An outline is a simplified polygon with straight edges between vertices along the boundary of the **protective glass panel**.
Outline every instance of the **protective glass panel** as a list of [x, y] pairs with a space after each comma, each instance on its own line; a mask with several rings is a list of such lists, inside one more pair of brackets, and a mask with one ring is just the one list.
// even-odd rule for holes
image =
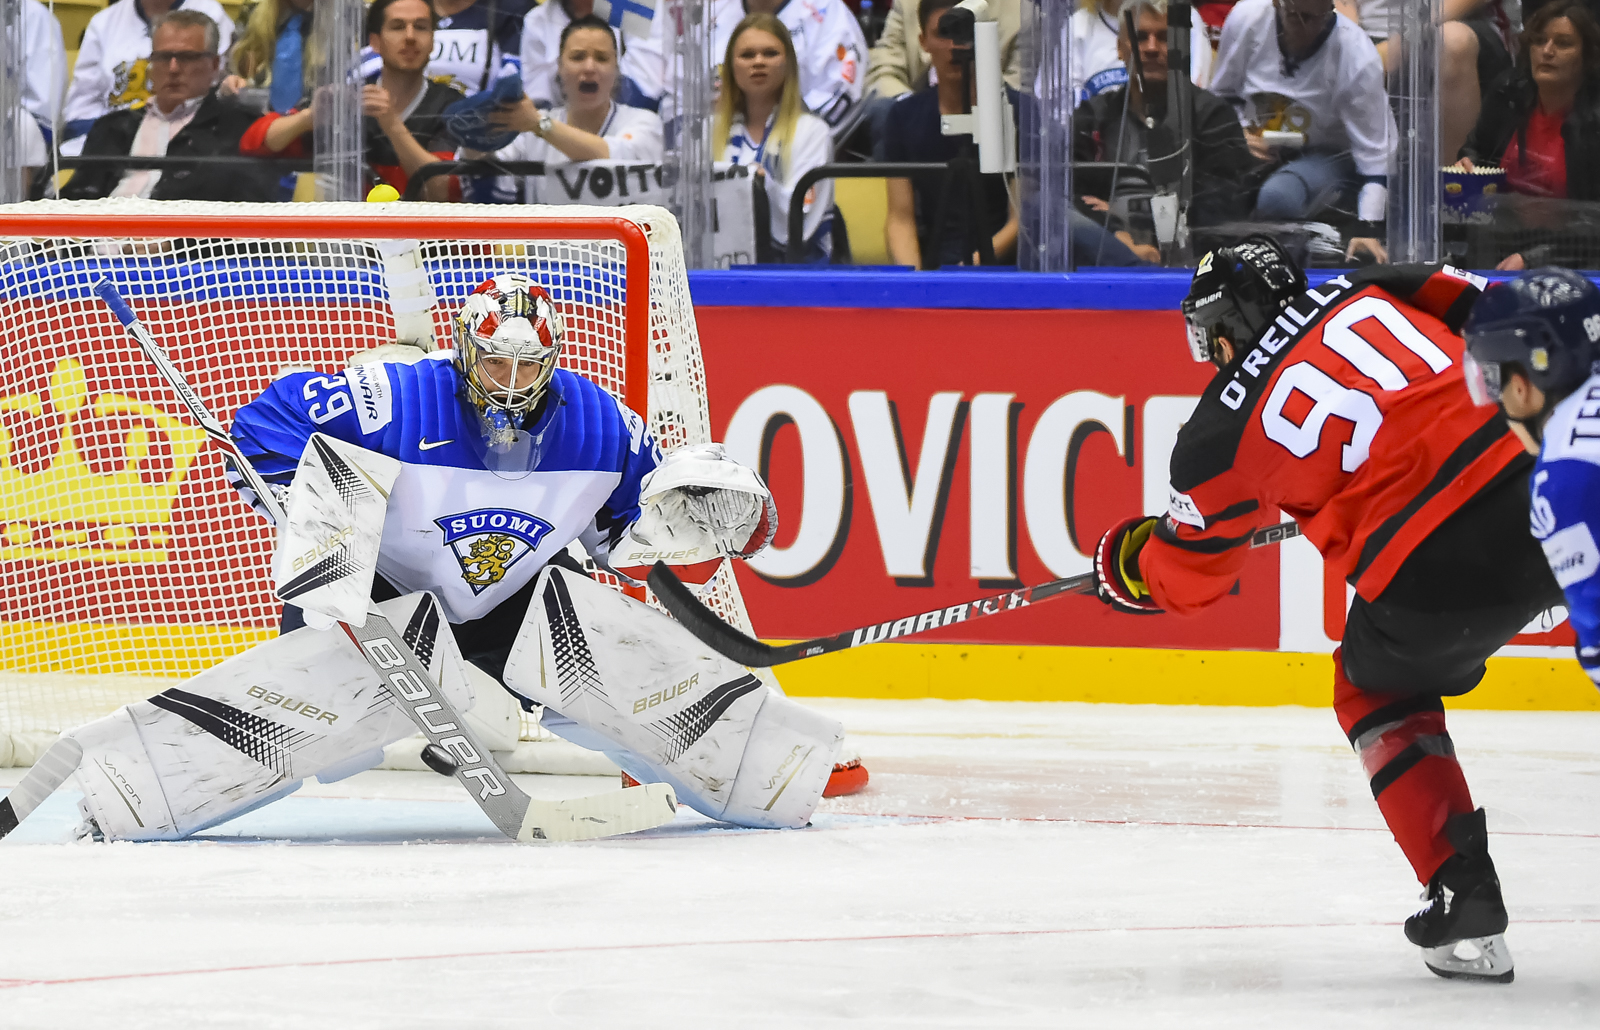
[[1434, 234], [1428, 191], [1410, 188], [1421, 168], [1430, 176], [1438, 145], [1427, 132], [1410, 134], [1404, 162], [1397, 155], [1400, 126], [1432, 118], [1438, 30], [1424, 5], [1354, 2], [1335, 12], [1333, 0], [1242, 0], [1234, 5], [1169, 3], [1158, 0], [1101, 0], [1080, 4], [1068, 20], [1066, 36], [1072, 90], [1069, 261], [1074, 268], [1190, 267], [1198, 255], [1257, 231], [1271, 234], [1308, 267], [1348, 267], [1354, 261], [1384, 259], [1397, 223], [1405, 224], [1403, 254], [1425, 253]]
[[318, 201], [359, 200], [363, 198], [364, 147], [361, 109], [360, 42], [364, 39], [365, 8], [360, 0], [319, 0], [314, 27], [317, 87], [313, 96], [313, 163]]
[[15, 202], [25, 199], [27, 165], [32, 155], [34, 164], [42, 164], [42, 154], [30, 155], [27, 151], [35, 149], [27, 146], [28, 139], [37, 139], [37, 129], [30, 125], [25, 127], [34, 130], [25, 137], [23, 119], [29, 117], [22, 106], [22, 95], [26, 74], [26, 48], [21, 45], [22, 31], [22, 0], [0, 0], [0, 39], [5, 42], [0, 54], [0, 203]]

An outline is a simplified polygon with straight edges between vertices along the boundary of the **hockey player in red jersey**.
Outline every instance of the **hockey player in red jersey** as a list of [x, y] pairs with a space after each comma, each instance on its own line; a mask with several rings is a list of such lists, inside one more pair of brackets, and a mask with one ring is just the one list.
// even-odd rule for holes
[[1165, 517], [1134, 517], [1113, 526], [1099, 543], [1095, 562], [1102, 599], [1125, 611], [1193, 613], [1230, 592], [1245, 561], [1252, 533], [1284, 510], [1356, 593], [1334, 661], [1334, 707], [1389, 827], [1425, 889], [1426, 906], [1406, 921], [1405, 932], [1440, 976], [1509, 981], [1514, 969], [1502, 936], [1508, 921], [1487, 843], [1484, 813], [1475, 808], [1446, 727], [1441, 697], [1465, 694], [1482, 679], [1487, 659], [1539, 613], [1561, 602], [1561, 594], [1527, 528], [1529, 458], [1495, 409], [1474, 407], [1463, 382], [1461, 328], [1484, 280], [1444, 266], [1374, 267], [1308, 289], [1304, 274], [1271, 238], [1253, 237], [1203, 257], [1183, 306], [1193, 356], [1219, 368], [1179, 436], [1172, 456], [1170, 508]]

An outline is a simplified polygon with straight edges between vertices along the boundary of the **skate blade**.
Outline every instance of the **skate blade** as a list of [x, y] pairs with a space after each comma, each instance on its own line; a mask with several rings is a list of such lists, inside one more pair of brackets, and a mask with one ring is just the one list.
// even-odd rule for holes
[[1481, 982], [1510, 983], [1514, 978], [1514, 964], [1502, 934], [1486, 937], [1470, 938], [1433, 948], [1422, 948], [1425, 965], [1434, 973], [1443, 978], [1468, 980]]

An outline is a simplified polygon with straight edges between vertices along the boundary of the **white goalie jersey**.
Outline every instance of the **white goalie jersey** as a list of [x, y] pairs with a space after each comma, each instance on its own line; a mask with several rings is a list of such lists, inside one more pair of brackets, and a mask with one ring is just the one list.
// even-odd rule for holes
[[311, 435], [319, 432], [398, 460], [402, 466], [389, 500], [377, 571], [401, 592], [435, 591], [451, 623], [479, 619], [532, 581], [549, 559], [576, 539], [601, 564], [639, 514], [639, 483], [660, 461], [660, 452], [640, 417], [593, 383], [569, 372], [558, 370], [548, 386], [552, 396], [532, 434], [541, 448], [532, 470], [513, 475], [490, 470], [476, 444], [482, 432], [457, 396], [459, 376], [445, 351], [438, 358], [411, 364], [383, 363], [353, 366], [335, 377], [311, 372], [286, 375], [238, 413], [230, 431], [268, 484], [288, 484]]

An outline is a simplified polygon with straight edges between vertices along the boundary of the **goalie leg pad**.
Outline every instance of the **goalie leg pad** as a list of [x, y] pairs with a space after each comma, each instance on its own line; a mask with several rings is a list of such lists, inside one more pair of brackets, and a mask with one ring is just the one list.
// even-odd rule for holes
[[505, 669], [505, 684], [548, 709], [543, 725], [581, 745], [603, 751], [640, 782], [665, 782], [673, 786], [681, 802], [710, 817], [755, 827], [804, 826], [822, 793], [843, 735], [843, 726], [771, 691], [750, 671], [709, 650], [671, 618], [600, 584], [551, 566], [543, 572]]
[[[309, 776], [332, 782], [378, 764], [384, 745], [414, 733], [412, 721], [390, 701], [387, 690], [347, 636], [305, 628], [265, 642], [147, 700], [131, 704], [72, 733], [85, 750], [76, 775], [89, 813], [108, 840], [161, 840], [183, 838], [290, 794]], [[395, 625], [406, 627], [406, 637], [450, 699], [463, 710], [473, 701], [452, 636], [431, 595], [418, 593], [377, 606]]]

